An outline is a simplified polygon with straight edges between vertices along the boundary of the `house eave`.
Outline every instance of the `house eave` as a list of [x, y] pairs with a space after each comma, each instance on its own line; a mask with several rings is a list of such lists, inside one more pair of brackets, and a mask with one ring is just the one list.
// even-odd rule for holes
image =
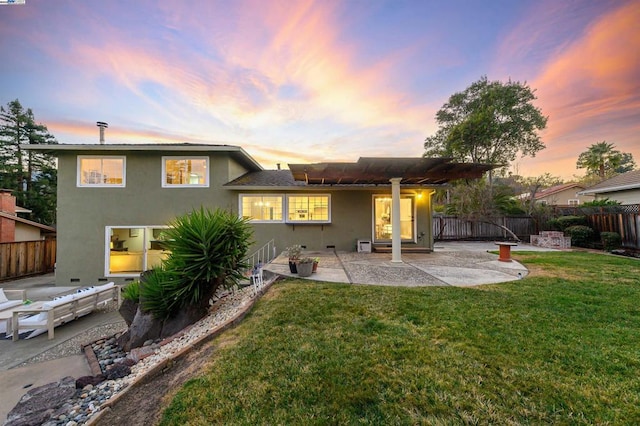
[[180, 143], [176, 144], [73, 144], [24, 144], [19, 146], [23, 149], [42, 152], [54, 155], [60, 152], [77, 152], [90, 153], [121, 152], [125, 151], [134, 152], [187, 152], [198, 153], [225, 152], [230, 153], [232, 157], [248, 166], [254, 170], [263, 170], [263, 167], [241, 147], [230, 145], [215, 145], [201, 144]]
[[578, 194], [582, 195], [597, 194], [623, 191], [627, 190], [640, 189], [640, 184], [636, 183], [632, 184], [611, 187], [589, 190], [589, 189], [578, 192]]

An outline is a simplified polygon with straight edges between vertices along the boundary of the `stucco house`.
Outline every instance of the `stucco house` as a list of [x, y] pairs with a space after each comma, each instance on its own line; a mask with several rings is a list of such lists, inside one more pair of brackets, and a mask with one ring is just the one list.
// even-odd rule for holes
[[636, 204], [640, 204], [640, 170], [635, 170], [618, 175], [592, 186], [580, 192], [579, 194], [595, 196], [596, 200], [608, 198], [607, 199], [620, 202], [623, 205]]
[[594, 199], [593, 195], [582, 194], [580, 191], [586, 189], [583, 185], [576, 183], [567, 183], [550, 187], [537, 192], [535, 196], [535, 201], [538, 203], [556, 206], [577, 206], [589, 201], [593, 201]]
[[32, 221], [18, 216], [19, 212], [30, 212], [29, 210], [16, 206], [16, 198], [11, 194], [11, 190], [0, 189], [0, 243], [44, 240], [46, 238], [56, 237], [56, 228]]
[[401, 261], [401, 251], [410, 247], [432, 250], [431, 196], [435, 188], [455, 179], [480, 177], [492, 166], [479, 164], [462, 164], [439, 158], [362, 158], [353, 163], [290, 164], [288, 170], [266, 170], [240, 147], [224, 145], [177, 144], [115, 145], [59, 145], [30, 145], [23, 148], [55, 154], [58, 159], [57, 263], [56, 281], [59, 286], [77, 282], [89, 284], [107, 280], [122, 283], [136, 279], [140, 273], [159, 263], [167, 254], [161, 246], [162, 229], [175, 217], [201, 207], [224, 209], [250, 219], [254, 232], [254, 247], [258, 248], [273, 238], [279, 252], [291, 244], [300, 244], [311, 250], [335, 249], [355, 252], [357, 240], [368, 240], [374, 244], [392, 248], [392, 261]]

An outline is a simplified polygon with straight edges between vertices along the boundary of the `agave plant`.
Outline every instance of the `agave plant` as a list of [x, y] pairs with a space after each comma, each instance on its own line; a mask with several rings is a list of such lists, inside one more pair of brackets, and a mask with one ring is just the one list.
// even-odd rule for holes
[[220, 286], [233, 286], [243, 278], [242, 272], [247, 266], [243, 261], [251, 244], [252, 231], [246, 220], [230, 212], [218, 209], [214, 211], [202, 208], [177, 218], [172, 221], [169, 228], [164, 231], [165, 245], [170, 254], [162, 266], [165, 270], [174, 273], [169, 283], [165, 282], [165, 296], [171, 300], [172, 309], [190, 306], [206, 309], [210, 300]]

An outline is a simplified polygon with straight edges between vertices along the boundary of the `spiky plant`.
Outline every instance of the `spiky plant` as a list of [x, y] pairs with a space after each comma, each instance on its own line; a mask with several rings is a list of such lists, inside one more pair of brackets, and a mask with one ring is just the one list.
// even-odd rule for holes
[[244, 260], [251, 243], [252, 231], [246, 220], [232, 213], [219, 209], [213, 211], [201, 208], [173, 220], [164, 232], [165, 248], [171, 252], [163, 265], [165, 270], [174, 272], [178, 275], [163, 289], [167, 291], [166, 296], [175, 301], [175, 308], [193, 307], [202, 310], [208, 308], [209, 301], [220, 286], [232, 286], [243, 278], [242, 272], [246, 267]]
[[135, 302], [139, 302], [140, 296], [140, 281], [134, 281], [125, 286], [122, 290], [122, 299], [129, 300]]

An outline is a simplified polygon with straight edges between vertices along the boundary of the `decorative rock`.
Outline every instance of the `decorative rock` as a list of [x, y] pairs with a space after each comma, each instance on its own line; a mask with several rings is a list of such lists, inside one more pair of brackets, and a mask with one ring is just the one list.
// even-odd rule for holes
[[131, 373], [131, 368], [125, 365], [121, 364], [117, 364], [107, 371], [106, 376], [107, 380], [112, 380], [120, 378], [125, 377]]
[[68, 376], [59, 381], [35, 388], [30, 390], [23, 396], [15, 407], [10, 411], [4, 424], [6, 426], [16, 426], [20, 425], [41, 424], [47, 421], [53, 413], [53, 411], [65, 404], [75, 393], [75, 378]]

